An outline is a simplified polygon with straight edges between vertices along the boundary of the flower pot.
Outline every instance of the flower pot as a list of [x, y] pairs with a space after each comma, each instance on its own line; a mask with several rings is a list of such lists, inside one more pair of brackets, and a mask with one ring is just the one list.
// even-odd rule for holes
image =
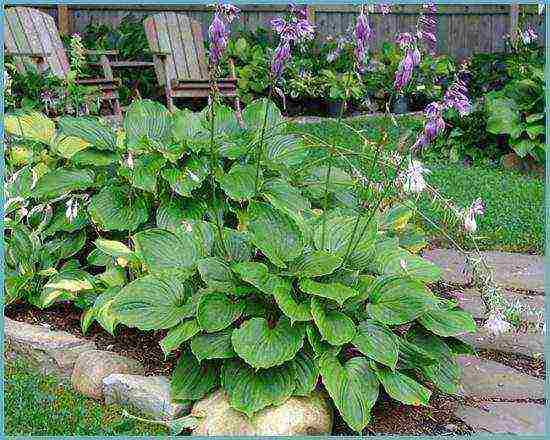
[[408, 97], [404, 96], [399, 96], [392, 102], [391, 109], [392, 113], [398, 114], [402, 114], [407, 113], [410, 111], [410, 105]]
[[328, 101], [328, 107], [327, 105], [328, 114], [329, 116], [334, 118], [339, 117], [342, 111], [343, 111], [344, 101], [334, 101], [330, 100], [332, 101]]

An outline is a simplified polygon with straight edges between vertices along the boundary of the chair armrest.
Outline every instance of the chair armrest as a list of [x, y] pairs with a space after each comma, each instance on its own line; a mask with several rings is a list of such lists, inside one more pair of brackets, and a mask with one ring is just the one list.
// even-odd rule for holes
[[120, 51], [116, 50], [91, 50], [85, 49], [84, 53], [88, 55], [118, 55]]
[[52, 53], [50, 52], [44, 52], [40, 53], [34, 52], [18, 52], [16, 53], [11, 53], [8, 55], [14, 56], [18, 56], [36, 58], [46, 58], [52, 55]]
[[170, 55], [171, 55], [172, 52], [168, 51], [151, 51], [152, 54], [156, 56], [163, 57]]
[[236, 77], [236, 73], [235, 66], [233, 58], [229, 58], [228, 60], [230, 77], [232, 79], [237, 79]]

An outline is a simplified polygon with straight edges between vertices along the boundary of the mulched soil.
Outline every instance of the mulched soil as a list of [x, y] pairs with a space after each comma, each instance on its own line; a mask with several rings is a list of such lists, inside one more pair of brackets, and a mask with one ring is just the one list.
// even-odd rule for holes
[[546, 375], [544, 358], [535, 359], [520, 355], [490, 350], [479, 350], [478, 355], [483, 358], [489, 359], [503, 364], [515, 369], [522, 373], [530, 375], [538, 378], [545, 379]]

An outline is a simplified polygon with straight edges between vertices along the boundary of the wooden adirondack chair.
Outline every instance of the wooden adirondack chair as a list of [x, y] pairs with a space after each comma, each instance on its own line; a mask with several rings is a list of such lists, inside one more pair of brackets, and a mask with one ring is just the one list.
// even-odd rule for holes
[[[144, 20], [145, 31], [153, 57], [157, 77], [160, 85], [164, 86], [168, 108], [175, 111], [174, 98], [196, 98], [209, 96], [209, 78], [204, 47], [201, 25], [184, 14], [171, 12], [164, 12], [150, 16]], [[231, 77], [219, 80], [217, 83], [221, 96], [234, 98], [237, 109], [239, 105], [236, 89], [236, 79], [233, 65], [230, 61]]]
[[[14, 63], [19, 72], [23, 73], [32, 65], [36, 66], [39, 72], [48, 72], [62, 79], [66, 78], [70, 67], [69, 62], [54, 20], [51, 16], [36, 9], [24, 7], [13, 7], [5, 9], [4, 38], [6, 53], [14, 58]], [[120, 80], [114, 78], [108, 55], [116, 55], [117, 51], [89, 51], [85, 54], [99, 56], [99, 60], [103, 70], [104, 77], [92, 79], [76, 79], [77, 84], [95, 86], [101, 91], [101, 99], [111, 102], [113, 111], [116, 116], [121, 116], [121, 112], [117, 89]]]

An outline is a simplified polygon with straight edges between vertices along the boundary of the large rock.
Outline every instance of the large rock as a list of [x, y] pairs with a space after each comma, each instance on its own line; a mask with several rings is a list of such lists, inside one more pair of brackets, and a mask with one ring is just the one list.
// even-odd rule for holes
[[[544, 293], [544, 257], [535, 255], [520, 254], [493, 251], [481, 253], [488, 266], [494, 268], [494, 279], [497, 285], [504, 288], [532, 291], [539, 293]], [[465, 262], [465, 256], [461, 253], [451, 249], [432, 249], [424, 252], [422, 256], [437, 265], [443, 270], [442, 277], [444, 281], [452, 284], [465, 285], [471, 283], [471, 275], [466, 271]]]
[[501, 402], [485, 403], [479, 403], [480, 408], [464, 405], [459, 406], [454, 414], [477, 432], [501, 433], [527, 435], [530, 434], [544, 434], [544, 415], [545, 409], [544, 405], [530, 403], [508, 402]]
[[42, 374], [53, 374], [63, 380], [69, 380], [75, 363], [80, 355], [87, 351], [95, 349], [95, 343], [77, 337], [67, 332], [52, 331], [45, 327], [38, 325], [33, 325], [12, 320], [4, 317], [4, 327], [6, 347], [5, 353], [8, 359], [20, 358]]
[[[544, 296], [536, 295], [526, 295], [504, 290], [501, 295], [511, 304], [521, 303], [524, 310], [521, 314], [522, 319], [531, 322], [537, 322], [537, 315], [533, 312], [544, 311]], [[472, 314], [474, 318], [481, 319], [485, 317], [485, 307], [480, 292], [474, 289], [466, 289], [462, 291], [451, 292], [451, 295], [457, 300], [460, 307]], [[531, 310], [533, 313], [526, 312]]]
[[459, 335], [458, 338], [467, 343], [479, 349], [487, 349], [510, 353], [517, 354], [533, 358], [540, 358], [544, 353], [544, 334], [541, 332], [528, 332], [524, 333], [514, 332], [510, 332], [498, 335], [494, 335], [483, 328], [481, 328], [475, 333]]
[[128, 407], [146, 417], [149, 417], [155, 420], [170, 420], [178, 417], [183, 413], [189, 410], [190, 405], [185, 405], [172, 403], [170, 393], [170, 380], [163, 376], [146, 376], [114, 373], [108, 376], [103, 379], [103, 392], [106, 404], [117, 404]]
[[129, 374], [142, 374], [144, 371], [140, 363], [135, 360], [107, 351], [95, 350], [91, 350], [81, 354], [76, 361], [71, 378], [71, 382], [76, 391], [93, 398], [100, 399], [103, 397], [103, 379], [114, 373]]
[[280, 405], [266, 408], [258, 412], [250, 419], [242, 413], [230, 408], [226, 392], [219, 390], [196, 403], [191, 411], [191, 415], [199, 419], [199, 424], [193, 431], [193, 436], [274, 436], [303, 435], [330, 435], [332, 428], [332, 409], [323, 393], [314, 392], [308, 397], [293, 397]]
[[542, 399], [545, 397], [544, 388], [544, 381], [525, 374], [520, 373], [516, 370], [507, 366], [493, 361], [471, 356], [459, 356], [457, 360], [462, 369], [461, 385], [462, 389], [461, 394], [466, 397], [495, 398], [506, 400], [531, 399]]

